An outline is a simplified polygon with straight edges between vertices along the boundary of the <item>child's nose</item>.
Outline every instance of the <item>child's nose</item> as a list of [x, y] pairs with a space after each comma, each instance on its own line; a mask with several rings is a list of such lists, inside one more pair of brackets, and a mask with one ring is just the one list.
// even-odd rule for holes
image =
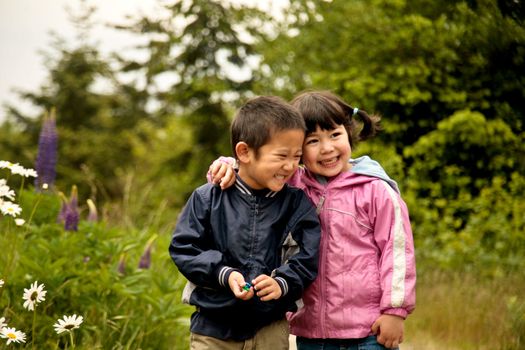
[[285, 161], [283, 168], [288, 171], [290, 171], [294, 169], [296, 165], [297, 162], [296, 161], [292, 159], [293, 160], [289, 160]]
[[322, 142], [321, 145], [321, 152], [323, 153], [327, 153], [332, 151], [333, 150], [333, 146], [331, 142]]

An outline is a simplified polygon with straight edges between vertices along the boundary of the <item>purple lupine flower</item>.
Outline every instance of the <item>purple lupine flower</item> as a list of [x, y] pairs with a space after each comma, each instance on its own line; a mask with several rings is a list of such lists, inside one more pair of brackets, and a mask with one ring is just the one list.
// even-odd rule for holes
[[57, 222], [65, 224], [64, 225], [65, 230], [72, 231], [77, 231], [80, 217], [78, 207], [78, 194], [77, 187], [73, 184], [69, 200], [61, 191], [59, 194], [62, 200], [62, 206], [57, 218]]
[[152, 242], [150, 243], [148, 243], [140, 259], [138, 266], [139, 269], [149, 269], [151, 265], [151, 256]]
[[40, 190], [47, 187], [44, 184], [50, 187], [54, 184], [56, 173], [58, 139], [58, 137], [56, 126], [56, 121], [53, 110], [50, 116], [44, 117], [42, 126], [39, 137], [38, 153], [35, 166], [38, 177], [35, 178], [35, 189]]
[[80, 217], [78, 207], [78, 195], [77, 186], [73, 185], [69, 201], [67, 204], [67, 208], [65, 212], [64, 224], [65, 230], [70, 231], [78, 231], [78, 225]]

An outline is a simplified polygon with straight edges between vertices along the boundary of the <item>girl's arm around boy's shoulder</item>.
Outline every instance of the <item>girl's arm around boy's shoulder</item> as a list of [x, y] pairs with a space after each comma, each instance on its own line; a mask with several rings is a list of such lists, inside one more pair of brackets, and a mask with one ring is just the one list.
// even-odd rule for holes
[[290, 218], [288, 223], [287, 230], [298, 245], [299, 251], [290, 257], [288, 261], [274, 271], [272, 277], [286, 281], [286, 290], [284, 294], [289, 294], [295, 299], [299, 299], [304, 290], [317, 276], [319, 249], [321, 229], [318, 217], [313, 206], [301, 189], [289, 188], [295, 194], [293, 213]]
[[407, 205], [398, 193], [384, 181], [373, 181], [377, 188], [373, 191], [374, 195], [372, 208], [369, 215], [372, 223], [375, 241], [380, 250], [380, 273], [382, 280], [383, 293], [381, 301], [381, 307], [382, 313], [400, 316], [404, 318], [415, 309], [415, 292], [416, 274], [414, 244]]
[[212, 185], [206, 184], [196, 189], [192, 194], [185, 205], [180, 214], [176, 225], [169, 248], [169, 252], [172, 259], [182, 274], [189, 280], [197, 285], [215, 288], [220, 286], [224, 287], [228, 286], [228, 277], [234, 269], [223, 265], [223, 255], [220, 251], [207, 248], [214, 242], [209, 242], [210, 236], [206, 235], [210, 225], [211, 192], [214, 190]]

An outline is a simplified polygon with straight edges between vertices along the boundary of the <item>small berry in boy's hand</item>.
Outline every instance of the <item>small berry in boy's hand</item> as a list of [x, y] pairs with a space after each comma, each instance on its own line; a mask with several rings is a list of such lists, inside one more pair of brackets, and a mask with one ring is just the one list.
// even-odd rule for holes
[[249, 291], [252, 286], [249, 282], [246, 282], [246, 283], [243, 287], [242, 289], [246, 291]]

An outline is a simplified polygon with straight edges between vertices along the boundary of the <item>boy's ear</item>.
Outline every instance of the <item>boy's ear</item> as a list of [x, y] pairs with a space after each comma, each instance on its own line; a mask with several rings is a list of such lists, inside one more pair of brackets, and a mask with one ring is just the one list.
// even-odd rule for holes
[[244, 142], [238, 142], [235, 147], [235, 150], [237, 158], [240, 162], [245, 163], [249, 161], [249, 157], [250, 149], [248, 145]]

